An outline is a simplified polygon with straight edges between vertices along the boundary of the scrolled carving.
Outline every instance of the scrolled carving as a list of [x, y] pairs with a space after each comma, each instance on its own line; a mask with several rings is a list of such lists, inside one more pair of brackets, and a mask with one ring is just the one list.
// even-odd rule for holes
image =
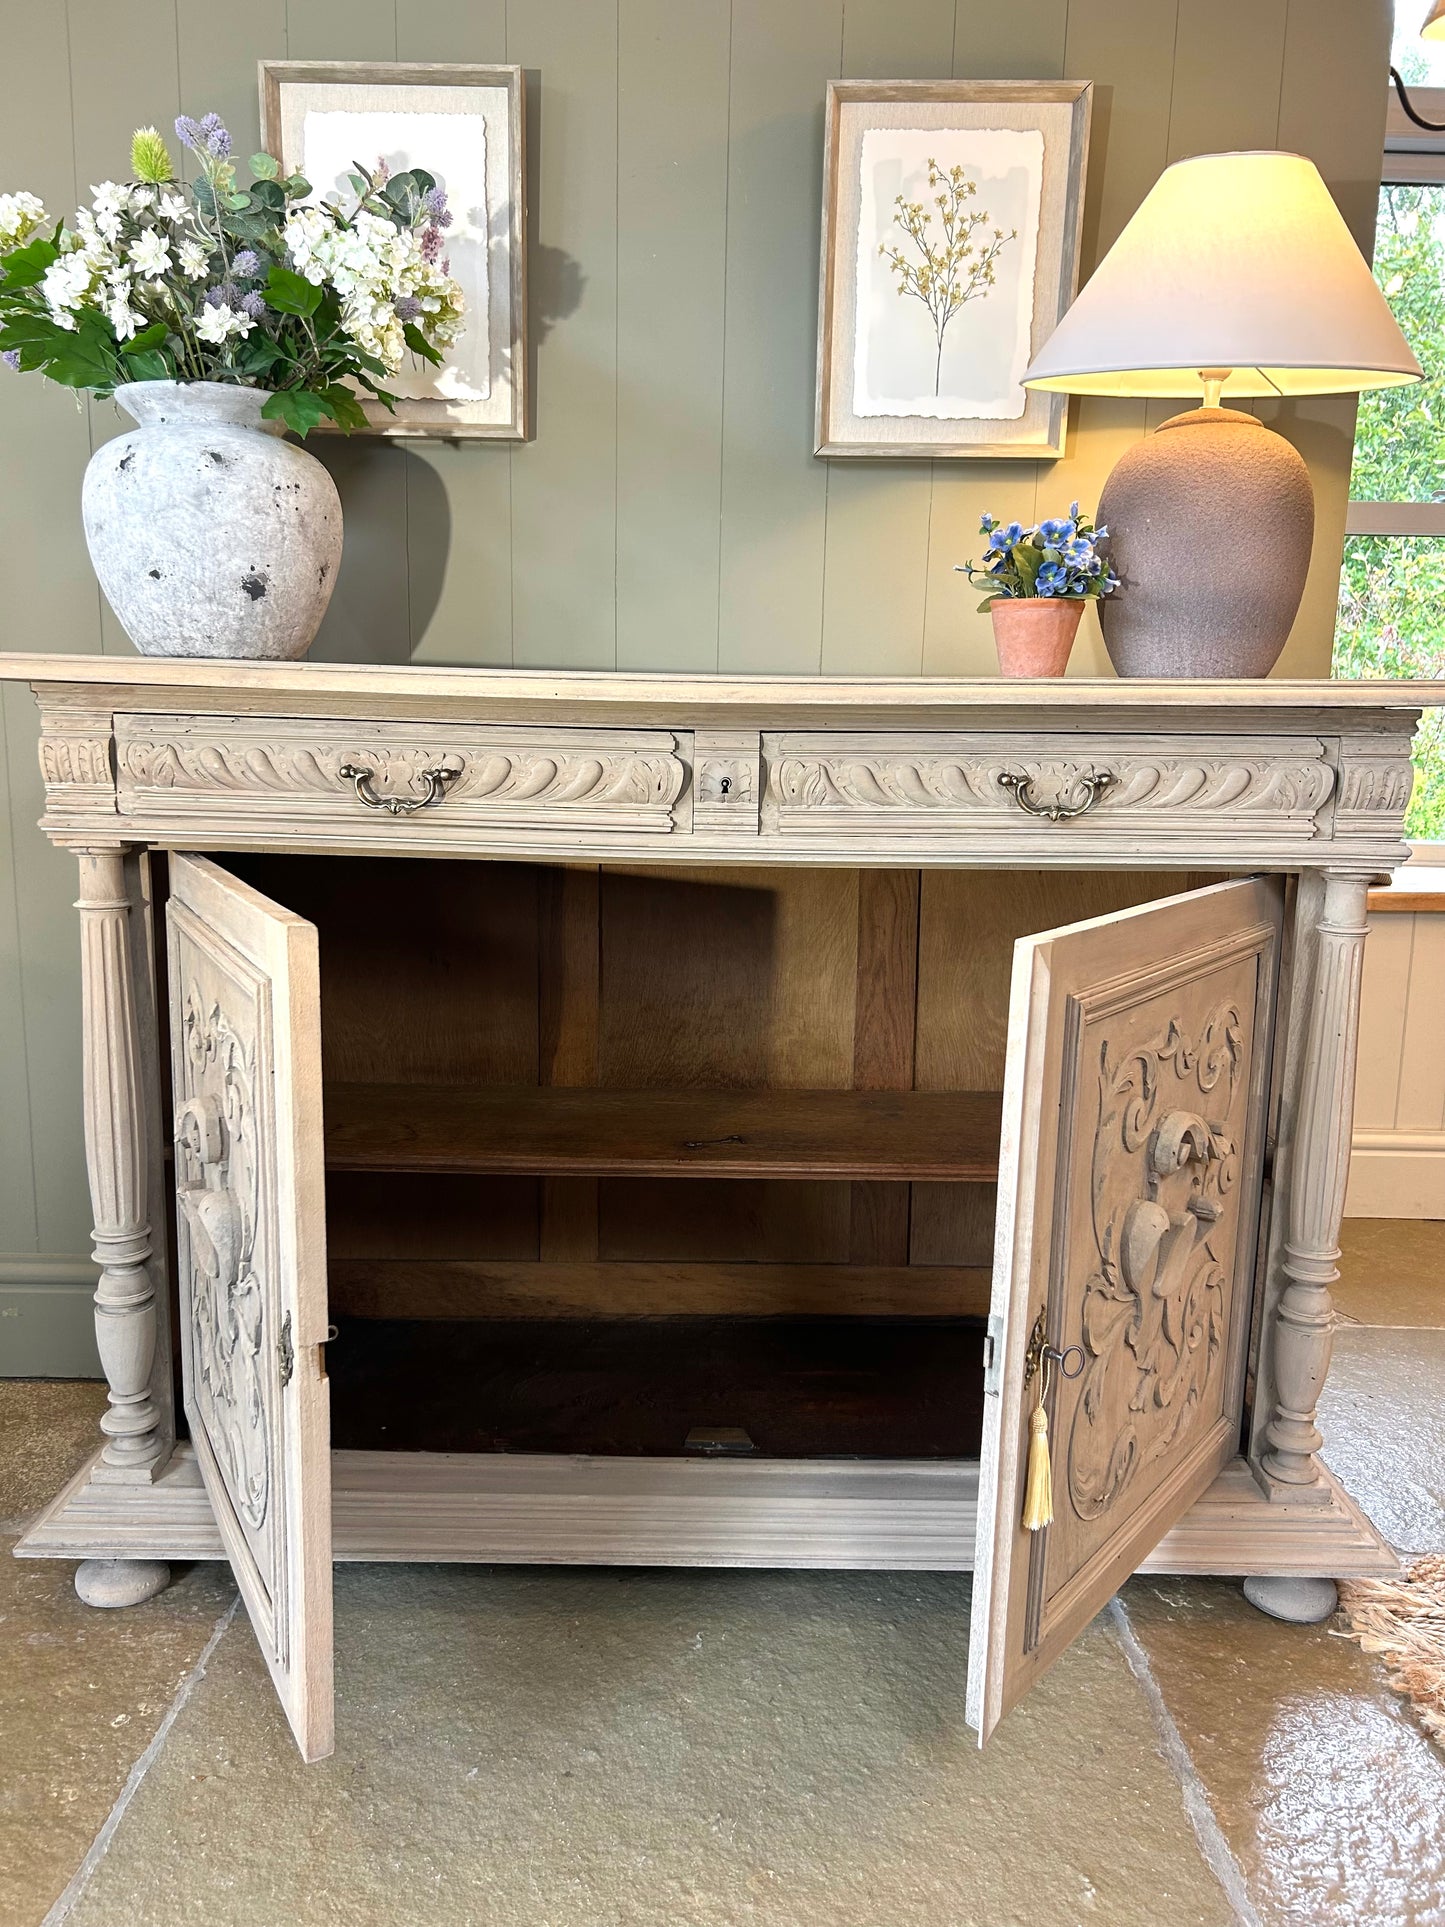
[[1092, 1228], [1097, 1267], [1088, 1280], [1083, 1301], [1084, 1373], [1068, 1444], [1068, 1491], [1077, 1515], [1091, 1521], [1108, 1512], [1143, 1470], [1171, 1449], [1191, 1424], [1221, 1363], [1226, 1331], [1228, 1270], [1235, 1226], [1228, 1202], [1238, 1179], [1239, 1154], [1234, 1115], [1247, 1067], [1246, 1029], [1238, 1007], [1227, 1001], [1214, 1007], [1193, 1037], [1174, 1019], [1151, 1041], [1112, 1055], [1107, 1039], [1100, 1048], [1100, 1107], [1091, 1167]]
[[255, 1267], [260, 1207], [260, 1165], [256, 1135], [254, 1058], [215, 1001], [207, 1002], [193, 984], [184, 1003], [184, 1055], [189, 1091], [176, 1113], [177, 1196], [185, 1233], [182, 1256], [189, 1280], [192, 1395], [240, 1516], [255, 1532], [266, 1520], [271, 1487], [264, 1295]]
[[[1039, 814], [1072, 813], [1080, 796], [1098, 781], [1098, 762], [1093, 758], [879, 752], [786, 754], [771, 768], [771, 790], [781, 810], [822, 813], [875, 812], [980, 812], [995, 816], [1010, 812], [1013, 792], [1024, 784]], [[1111, 754], [1110, 813], [1133, 809], [1254, 817], [1311, 816], [1331, 795], [1335, 773], [1321, 758], [1226, 758], [1132, 755], [1120, 759]]]
[[221, 738], [153, 735], [131, 736], [121, 744], [119, 763], [123, 783], [143, 791], [182, 791], [189, 795], [317, 795], [332, 799], [347, 783], [342, 768], [364, 766], [379, 791], [425, 794], [428, 772], [440, 763], [459, 772], [447, 785], [448, 802], [555, 810], [608, 808], [667, 809], [679, 798], [687, 771], [677, 755], [632, 747], [547, 749], [468, 744], [462, 748], [337, 738], [329, 745], [281, 740], [229, 742]]

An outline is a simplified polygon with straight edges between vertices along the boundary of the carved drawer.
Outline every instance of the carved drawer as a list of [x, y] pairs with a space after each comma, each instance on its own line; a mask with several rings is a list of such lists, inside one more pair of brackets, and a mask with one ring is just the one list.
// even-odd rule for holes
[[475, 724], [381, 723], [309, 718], [120, 714], [115, 719], [117, 801], [120, 813], [148, 829], [184, 832], [189, 841], [210, 831], [231, 838], [279, 833], [339, 847], [478, 846], [571, 849], [642, 835], [665, 837], [690, 827], [690, 738], [670, 731]]
[[1109, 852], [1155, 857], [1167, 851], [1236, 854], [1250, 860], [1286, 855], [1331, 834], [1336, 772], [1321, 738], [1302, 736], [986, 733], [786, 733], [766, 737], [761, 833], [792, 845], [862, 849], [874, 838], [889, 845], [1017, 855]]

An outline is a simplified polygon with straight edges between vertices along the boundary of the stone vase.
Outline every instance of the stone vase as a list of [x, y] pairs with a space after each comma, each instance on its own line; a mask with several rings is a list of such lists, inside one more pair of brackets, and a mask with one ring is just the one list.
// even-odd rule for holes
[[284, 438], [284, 425], [261, 419], [267, 391], [226, 384], [156, 382], [123, 385], [115, 396], [139, 426], [96, 450], [87, 467], [82, 492], [83, 521], [92, 563], [110, 606], [140, 653], [153, 656], [285, 660], [305, 656], [333, 592], [342, 552], [342, 512], [335, 485], [321, 462]]
[[1108, 654], [1120, 676], [1167, 678], [1253, 678], [1267, 676], [1285, 646], [1303, 591], [1311, 555], [1314, 520], [1313, 490], [1306, 465], [1294, 447], [1250, 415], [1230, 409], [1202, 407], [1172, 418], [1123, 455], [1099, 498], [1098, 522], [1110, 530], [1108, 554], [1122, 586], [1100, 604], [1101, 623]]
[[1008, 678], [1063, 677], [1077, 633], [1084, 607], [1083, 598], [1039, 597], [1035, 598], [997, 597], [989, 607], [1001, 674]]

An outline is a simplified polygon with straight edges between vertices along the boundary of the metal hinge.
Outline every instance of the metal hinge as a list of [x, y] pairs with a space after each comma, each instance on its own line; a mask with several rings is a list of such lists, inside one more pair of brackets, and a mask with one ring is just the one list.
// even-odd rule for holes
[[280, 1381], [283, 1389], [289, 1385], [294, 1371], [294, 1350], [291, 1332], [291, 1315], [288, 1310], [283, 1319], [277, 1346], [280, 1368]]

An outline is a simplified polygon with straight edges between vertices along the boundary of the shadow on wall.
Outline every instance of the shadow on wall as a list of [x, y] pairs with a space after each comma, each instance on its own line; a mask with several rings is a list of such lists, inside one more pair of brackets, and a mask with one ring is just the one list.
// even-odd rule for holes
[[[308, 445], [330, 471], [341, 499], [344, 518], [343, 556], [336, 589], [308, 659], [316, 661], [403, 664], [411, 660], [414, 639], [423, 636], [440, 599], [451, 542], [451, 508], [446, 486], [438, 471], [403, 444], [372, 436], [316, 437]], [[420, 548], [408, 539], [412, 524], [426, 528], [427, 540]], [[484, 443], [474, 451], [482, 456], [496, 452]]]

